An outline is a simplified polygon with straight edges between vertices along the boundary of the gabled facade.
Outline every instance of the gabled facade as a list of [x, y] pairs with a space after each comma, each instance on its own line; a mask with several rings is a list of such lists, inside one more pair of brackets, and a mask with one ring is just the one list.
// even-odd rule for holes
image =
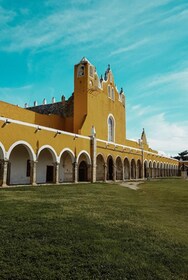
[[66, 101], [64, 96], [60, 102], [54, 102], [51, 104], [45, 104], [28, 108], [22, 108], [0, 101], [0, 184], [3, 186], [15, 184], [27, 184], [56, 183], [86, 181], [96, 182], [95, 181], [142, 179], [149, 177], [155, 177], [174, 176], [178, 174], [178, 169], [179, 161], [171, 158], [163, 157], [149, 147], [147, 141], [144, 129], [139, 142], [131, 141], [126, 138], [126, 102], [125, 95], [122, 88], [119, 92], [115, 84], [113, 74], [109, 65], [106, 71], [104, 77], [98, 77], [95, 67], [84, 57], [74, 68], [74, 94]]

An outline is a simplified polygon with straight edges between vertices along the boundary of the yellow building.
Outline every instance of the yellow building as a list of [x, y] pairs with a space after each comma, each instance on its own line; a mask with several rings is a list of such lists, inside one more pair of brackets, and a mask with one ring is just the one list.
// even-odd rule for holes
[[27, 184], [56, 183], [86, 181], [96, 182], [95, 181], [142, 179], [149, 177], [153, 177], [176, 176], [178, 171], [179, 161], [174, 159], [162, 156], [148, 146], [145, 132], [143, 131], [139, 142], [128, 140], [126, 137], [126, 122], [125, 117], [126, 105], [125, 95], [122, 88], [119, 93], [114, 82], [113, 74], [108, 65], [104, 78], [99, 78], [93, 65], [84, 57], [74, 68], [74, 94], [66, 101], [63, 97], [61, 102], [55, 102], [48, 104], [44, 101], [43, 105], [26, 108], [22, 108], [0, 101], [0, 184], [3, 186], [15, 184]]

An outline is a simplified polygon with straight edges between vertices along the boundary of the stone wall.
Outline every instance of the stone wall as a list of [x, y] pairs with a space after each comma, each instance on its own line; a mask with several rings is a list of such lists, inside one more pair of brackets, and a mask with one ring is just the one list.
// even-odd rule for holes
[[61, 116], [65, 118], [68, 117], [72, 117], [73, 115], [73, 108], [74, 100], [74, 96], [72, 93], [72, 96], [67, 100], [66, 101], [63, 95], [62, 97], [62, 101], [49, 104], [44, 104], [36, 106], [25, 108], [28, 110], [36, 112], [41, 114], [45, 114], [47, 115], [52, 114]]

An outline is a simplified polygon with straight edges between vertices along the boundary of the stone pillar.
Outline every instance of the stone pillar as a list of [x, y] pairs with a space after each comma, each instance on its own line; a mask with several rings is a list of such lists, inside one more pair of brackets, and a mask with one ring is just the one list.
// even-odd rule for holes
[[94, 134], [92, 137], [91, 135], [91, 158], [92, 162], [91, 169], [91, 182], [96, 182], [96, 138]]
[[54, 179], [55, 184], [59, 184], [59, 164], [61, 163], [57, 162], [55, 164], [55, 177], [54, 175], [55, 179], [54, 177], [55, 181]]
[[136, 163], [135, 170], [135, 176], [136, 178], [134, 179], [138, 179], [139, 175], [138, 177], [139, 172], [138, 168], [139, 168], [137, 164]]
[[133, 179], [132, 178], [131, 173], [131, 163], [130, 161], [129, 168], [129, 180]]
[[104, 167], [104, 182], [108, 181], [107, 180], [107, 164], [105, 162]]
[[125, 178], [125, 167], [123, 162], [122, 169], [122, 174], [123, 180], [122, 178], [123, 182], [125, 180], [124, 176]]
[[37, 161], [30, 161], [30, 181], [31, 185], [37, 185], [36, 180], [36, 167]]
[[7, 181], [8, 169], [8, 165], [9, 161], [8, 160], [4, 160], [3, 163], [3, 174], [2, 187], [7, 187]]
[[79, 163], [75, 162], [74, 161], [73, 166], [74, 179], [74, 183], [78, 183], [78, 164]]
[[113, 181], [116, 181], [116, 172], [117, 168], [115, 163], [113, 166]]

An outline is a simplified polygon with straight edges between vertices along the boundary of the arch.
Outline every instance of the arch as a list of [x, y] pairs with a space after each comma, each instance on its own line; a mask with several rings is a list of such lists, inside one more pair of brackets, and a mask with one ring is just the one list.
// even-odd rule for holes
[[160, 177], [163, 177], [163, 163], [161, 161], [160, 166]]
[[16, 146], [21, 145], [25, 146], [25, 147], [27, 150], [30, 156], [30, 159], [35, 161], [36, 160], [36, 156], [34, 152], [32, 147], [28, 142], [24, 141], [20, 140], [22, 141], [18, 141], [11, 145], [7, 153], [7, 158], [8, 160], [12, 151]]
[[152, 178], [153, 165], [151, 159], [149, 162], [149, 166], [148, 170], [149, 174], [149, 178]]
[[116, 159], [116, 179], [119, 180], [123, 180], [123, 165], [122, 160], [120, 156], [119, 155]]
[[69, 153], [70, 157], [71, 155], [72, 163], [75, 161], [75, 155], [72, 150], [68, 148], [64, 148], [60, 153], [58, 159], [59, 159], [59, 163], [63, 153], [65, 152]]
[[80, 182], [86, 181], [90, 181], [91, 177], [91, 160], [90, 156], [88, 152], [83, 150], [79, 153], [77, 158], [78, 168], [78, 181], [82, 181]]
[[80, 162], [78, 171], [79, 173], [78, 180], [82, 182], [87, 181], [88, 181], [88, 166], [86, 162], [86, 160], [85, 162], [84, 160]]
[[107, 180], [114, 180], [114, 175], [115, 177], [114, 170], [114, 160], [112, 156], [110, 154], [107, 159]]
[[131, 179], [136, 179], [136, 164], [135, 159], [132, 159], [131, 162]]
[[138, 179], [142, 178], [142, 164], [140, 159], [138, 159], [137, 162], [137, 178], [140, 178]]
[[126, 159], [125, 157], [124, 162], [124, 178], [125, 180], [130, 179], [130, 163], [127, 157]]
[[88, 152], [84, 150], [80, 151], [80, 152], [77, 157], [76, 162], [79, 163], [80, 157], [84, 155], [85, 155], [87, 163], [90, 164], [91, 164], [91, 158]]
[[115, 119], [113, 115], [111, 114], [109, 114], [107, 120], [108, 136], [108, 141], [111, 142], [115, 142]]
[[2, 143], [0, 141], [0, 187], [3, 183], [3, 180], [4, 166], [5, 152], [6, 154], [5, 149]]
[[157, 168], [156, 161], [153, 161], [153, 175], [152, 173], [153, 176], [152, 177], [156, 178]]
[[166, 176], [166, 163], [164, 163], [163, 168], [163, 174], [165, 178]]
[[66, 148], [65, 149], [64, 148], [60, 154], [59, 159], [60, 164], [59, 167], [59, 182], [73, 182], [73, 177], [74, 172], [73, 165], [75, 157], [74, 158], [74, 154], [71, 149]]
[[31, 171], [31, 161], [33, 161], [35, 157], [34, 153], [32, 149], [28, 143], [23, 141], [19, 141], [15, 143], [9, 148], [8, 155], [9, 162], [8, 165], [8, 169], [7, 180], [8, 184], [30, 184], [32, 172]]
[[45, 149], [47, 149], [50, 153], [53, 159], [53, 162], [59, 162], [58, 159], [58, 158], [57, 154], [55, 150], [52, 146], [48, 145], [43, 145], [38, 151], [37, 156], [37, 160], [39, 157], [41, 152]]
[[104, 181], [105, 179], [105, 162], [104, 158], [102, 154], [98, 154], [96, 160], [96, 181]]
[[146, 159], [144, 162], [144, 178], [148, 178], [149, 177], [149, 173], [148, 166], [149, 168], [148, 162]]
[[156, 176], [156, 177], [160, 177], [160, 163], [158, 161], [157, 163]]
[[55, 181], [55, 163], [58, 163], [58, 159], [57, 155], [55, 151], [52, 147], [48, 145], [43, 145], [39, 150], [37, 155], [37, 159], [36, 178], [36, 182], [39, 183], [54, 183]]

